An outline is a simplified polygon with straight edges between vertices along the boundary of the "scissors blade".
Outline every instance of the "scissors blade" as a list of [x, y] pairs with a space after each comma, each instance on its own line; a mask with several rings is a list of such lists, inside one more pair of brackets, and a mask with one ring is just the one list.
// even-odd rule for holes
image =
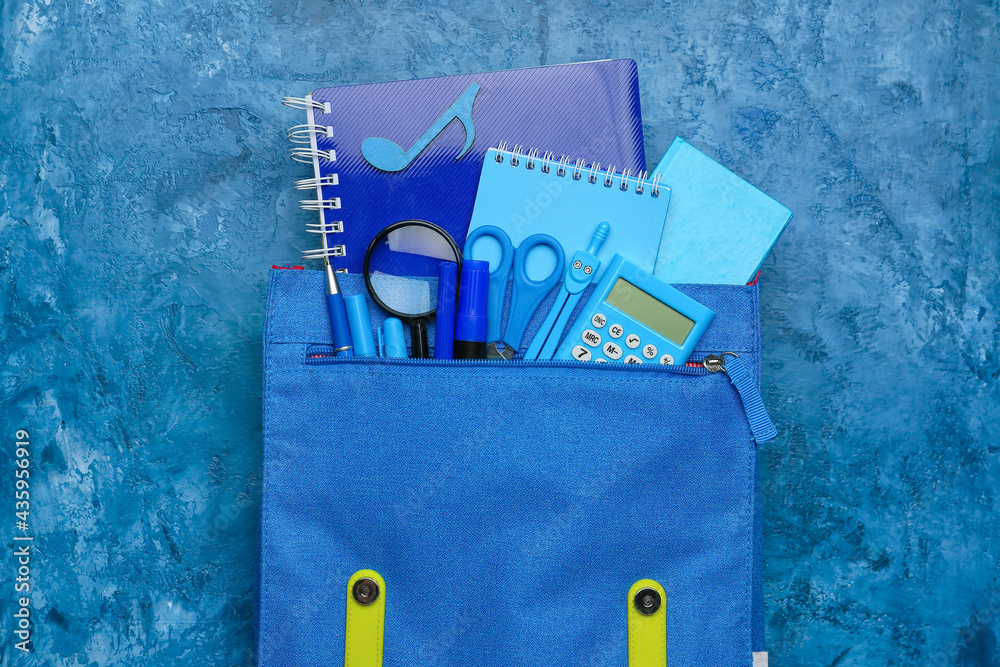
[[505, 345], [504, 350], [499, 350], [497, 341], [487, 344], [486, 354], [488, 359], [501, 360], [511, 360], [514, 356], [516, 352], [516, 349], [510, 345]]

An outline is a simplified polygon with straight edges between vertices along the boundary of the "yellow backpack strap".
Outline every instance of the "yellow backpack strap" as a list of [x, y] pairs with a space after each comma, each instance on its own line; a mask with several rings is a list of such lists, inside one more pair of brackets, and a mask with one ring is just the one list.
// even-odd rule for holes
[[386, 589], [384, 580], [375, 570], [359, 570], [350, 577], [347, 587], [347, 601], [344, 661], [345, 667], [381, 667], [383, 659], [383, 636]]
[[628, 667], [667, 667], [667, 599], [663, 587], [654, 580], [644, 579], [635, 583], [630, 589], [628, 595]]

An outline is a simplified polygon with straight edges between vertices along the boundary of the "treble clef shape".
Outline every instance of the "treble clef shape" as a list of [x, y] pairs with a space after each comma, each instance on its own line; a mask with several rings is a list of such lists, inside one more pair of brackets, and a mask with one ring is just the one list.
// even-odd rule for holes
[[455, 160], [461, 158], [469, 149], [474, 141], [475, 131], [472, 114], [474, 102], [481, 86], [474, 81], [458, 98], [430, 127], [409, 150], [404, 151], [401, 147], [392, 141], [379, 137], [368, 137], [361, 143], [361, 152], [366, 161], [377, 169], [388, 172], [397, 172], [406, 168], [454, 118], [458, 118], [464, 128], [466, 136], [465, 145]]

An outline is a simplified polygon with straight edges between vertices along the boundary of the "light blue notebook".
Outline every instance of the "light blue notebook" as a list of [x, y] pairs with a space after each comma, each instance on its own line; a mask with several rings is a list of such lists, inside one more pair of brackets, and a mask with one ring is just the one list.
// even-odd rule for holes
[[[525, 152], [490, 149], [485, 156], [469, 232], [485, 225], [495, 225], [508, 233], [515, 248], [527, 237], [537, 233], [548, 233], [561, 243], [567, 259], [588, 246], [599, 222], [608, 221], [612, 229], [598, 254], [602, 264], [594, 276], [598, 280], [616, 252], [650, 273], [653, 269], [671, 195], [670, 189], [642, 175], [621, 172], [609, 165], [606, 171], [598, 164], [588, 164], [582, 159], [572, 161], [535, 150]], [[535, 252], [528, 256], [527, 269], [529, 276], [536, 277], [551, 271], [552, 258]], [[483, 256], [477, 246], [477, 258]]]
[[681, 139], [676, 137], [669, 149], [652, 173], [661, 177], [662, 184], [671, 187], [672, 197], [661, 241], [654, 275], [667, 283], [744, 284], [754, 279], [761, 265], [793, 215], [791, 211]]

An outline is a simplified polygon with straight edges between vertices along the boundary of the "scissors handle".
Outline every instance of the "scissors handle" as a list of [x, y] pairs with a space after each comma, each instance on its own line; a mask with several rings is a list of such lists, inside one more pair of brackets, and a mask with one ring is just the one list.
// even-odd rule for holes
[[[513, 269], [514, 280], [510, 312], [503, 342], [517, 350], [520, 346], [526, 328], [536, 310], [541, 302], [558, 282], [563, 273], [565, 264], [565, 254], [560, 242], [548, 234], [535, 234], [524, 240], [514, 254]], [[556, 266], [550, 274], [541, 280], [533, 280], [526, 274], [526, 263], [528, 254], [536, 247], [541, 245], [548, 246], [556, 253]]]
[[484, 225], [471, 231], [467, 237], [463, 251], [463, 259], [476, 259], [472, 256], [475, 243], [483, 237], [492, 237], [501, 245], [501, 257], [499, 262], [490, 262], [490, 275], [488, 287], [488, 296], [487, 311], [488, 315], [487, 330], [487, 340], [491, 342], [501, 340], [502, 314], [510, 272], [514, 257], [514, 249], [509, 235], [502, 229], [493, 225]]

